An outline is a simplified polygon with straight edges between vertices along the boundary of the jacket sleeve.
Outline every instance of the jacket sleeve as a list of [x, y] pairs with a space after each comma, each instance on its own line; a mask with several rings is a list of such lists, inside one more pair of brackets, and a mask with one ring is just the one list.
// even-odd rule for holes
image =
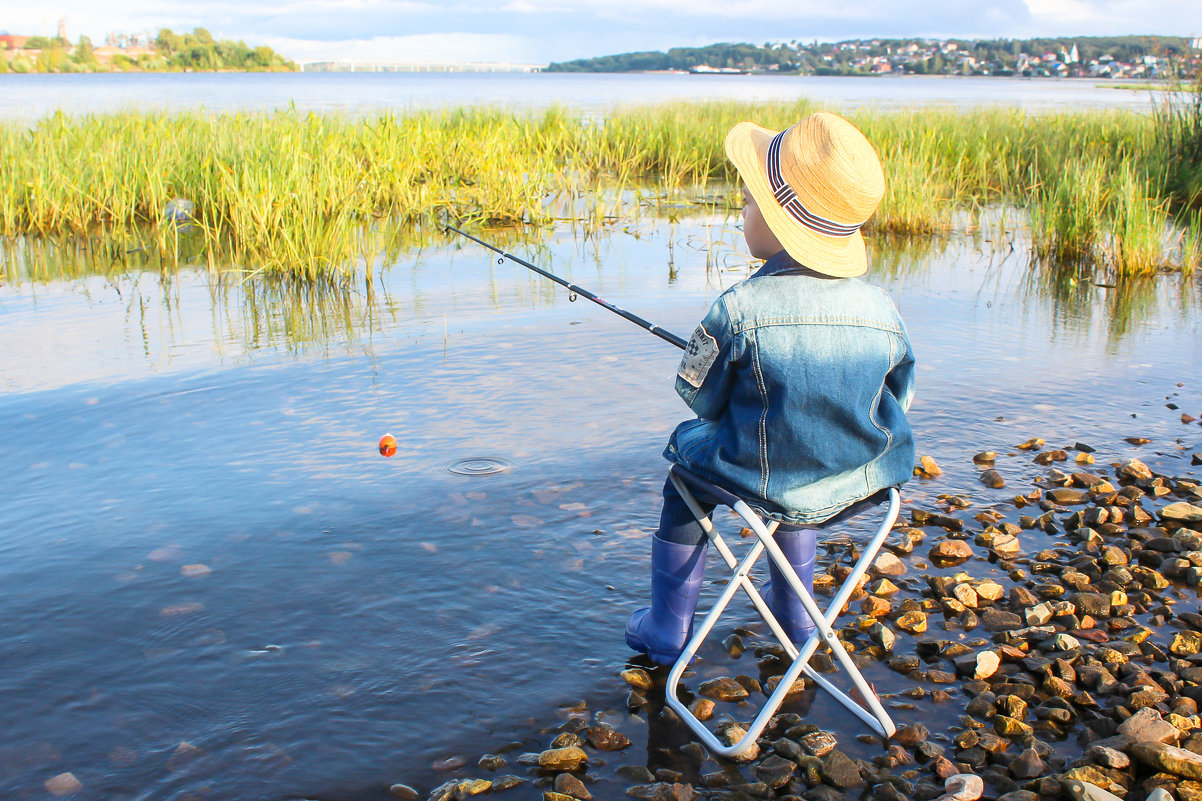
[[677, 371], [675, 385], [676, 391], [698, 417], [711, 420], [720, 418], [729, 401], [736, 376], [735, 368], [738, 352], [736, 337], [732, 335], [730, 319], [723, 295], [716, 300], [703, 320], [695, 330], [686, 347]]
[[914, 395], [915, 387], [915, 360], [913, 348], [903, 323], [898, 316], [898, 322], [901, 327], [901, 341], [904, 351], [901, 360], [892, 369], [886, 377], [886, 387], [898, 401], [903, 411], [908, 412]]

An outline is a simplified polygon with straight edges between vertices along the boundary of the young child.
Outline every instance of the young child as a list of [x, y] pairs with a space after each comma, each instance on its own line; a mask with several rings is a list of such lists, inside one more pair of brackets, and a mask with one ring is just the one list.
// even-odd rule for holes
[[[913, 353], [902, 322], [887, 294], [854, 278], [868, 269], [861, 227], [876, 209], [886, 184], [876, 151], [858, 129], [837, 115], [819, 112], [778, 133], [744, 121], [727, 134], [724, 147], [745, 185], [744, 236], [751, 256], [767, 261], [755, 274], [722, 293], [693, 334], [677, 372], [676, 390], [698, 417], [678, 425], [663, 455], [746, 500], [755, 510], [782, 522], [774, 537], [806, 586], [812, 588], [817, 531], [844, 509], [910, 478], [916, 454], [906, 414], [913, 392]], [[670, 480], [664, 485], [660, 525], [652, 540], [651, 607], [633, 612], [626, 627], [626, 643], [662, 665], [673, 663], [690, 637], [703, 574], [707, 540]], [[797, 597], [769, 559], [770, 581], [763, 594], [769, 607], [793, 642], [802, 643], [814, 628]]]

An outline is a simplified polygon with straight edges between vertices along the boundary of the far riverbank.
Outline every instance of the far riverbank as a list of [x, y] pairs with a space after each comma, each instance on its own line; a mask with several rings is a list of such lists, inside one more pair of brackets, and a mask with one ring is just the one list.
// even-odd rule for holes
[[380, 111], [476, 106], [534, 109], [563, 106], [595, 115], [620, 107], [685, 100], [773, 102], [807, 99], [830, 108], [895, 110], [931, 106], [962, 108], [982, 106], [1016, 107], [1031, 111], [1120, 108], [1144, 111], [1163, 93], [1151, 90], [1116, 92], [1107, 84], [1083, 80], [940, 76], [847, 77], [715, 76], [659, 73], [619, 74], [511, 73], [300, 73], [242, 73], [8, 74], [0, 75], [0, 118], [33, 120], [60, 110], [68, 114], [109, 113], [134, 109], [165, 111], [263, 111], [292, 107], [305, 111], [368, 114]]

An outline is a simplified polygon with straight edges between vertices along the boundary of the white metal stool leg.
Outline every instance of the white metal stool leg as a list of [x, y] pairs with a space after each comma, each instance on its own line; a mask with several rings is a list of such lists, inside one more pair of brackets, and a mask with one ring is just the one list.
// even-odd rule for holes
[[[900, 509], [900, 496], [896, 489], [890, 489], [888, 511], [880, 526], [826, 612], [822, 612], [773, 538], [778, 522], [764, 520], [741, 500], [719, 504], [730, 506], [756, 535], [757, 540], [739, 562], [721, 537], [685, 482], [673, 470], [669, 476], [703, 530], [734, 574], [671, 669], [665, 690], [666, 702], [682, 719], [713, 754], [729, 757], [737, 756], [751, 747], [784, 701], [797, 678], [803, 672], [877, 733], [885, 737], [891, 736], [895, 730], [893, 722], [835, 634], [831, 626], [873, 561], [892, 528]], [[729, 745], [722, 742], [676, 698], [679, 680], [698, 649], [741, 587], [793, 661], [742, 739]], [[765, 550], [788, 582], [815, 626], [815, 631], [799, 650], [788, 638], [750, 578], [751, 568]], [[810, 667], [808, 663], [822, 638], [867, 705], [867, 710], [828, 680]]]

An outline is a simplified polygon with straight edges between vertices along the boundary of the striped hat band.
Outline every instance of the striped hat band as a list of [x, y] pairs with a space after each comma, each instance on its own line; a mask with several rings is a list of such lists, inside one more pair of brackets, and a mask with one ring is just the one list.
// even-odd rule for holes
[[812, 213], [803, 206], [793, 189], [785, 182], [780, 167], [780, 150], [785, 131], [783, 131], [772, 140], [767, 153], [767, 176], [774, 195], [779, 204], [798, 222], [817, 233], [834, 237], [849, 237], [859, 231], [863, 223], [851, 225], [831, 221]]

